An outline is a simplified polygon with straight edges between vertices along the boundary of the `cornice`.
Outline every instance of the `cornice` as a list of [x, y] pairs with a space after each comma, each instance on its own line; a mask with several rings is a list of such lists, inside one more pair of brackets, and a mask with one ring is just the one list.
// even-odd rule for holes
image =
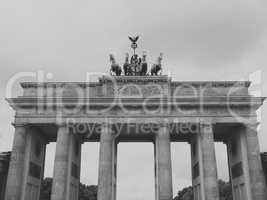
[[43, 88], [50, 87], [55, 88], [69, 86], [75, 86], [84, 87], [82, 88], [90, 87], [101, 86], [102, 84], [98, 82], [21, 82], [20, 84], [22, 88], [32, 88], [45, 87]]
[[116, 102], [121, 103], [142, 103], [146, 102], [153, 103], [153, 102], [160, 103], [190, 103], [194, 102], [203, 103], [213, 102], [217, 103], [228, 102], [233, 102], [248, 103], [259, 102], [263, 103], [266, 97], [243, 96], [210, 96], [198, 97], [190, 96], [182, 97], [184, 96], [178, 97], [150, 97], [146, 98], [134, 97], [125, 97], [127, 98], [121, 97], [116, 98], [108, 97], [85, 98], [66, 97], [62, 98], [56, 97], [52, 98], [44, 97], [46, 98], [38, 97], [24, 97], [22, 96], [17, 98], [6, 98], [7, 102], [11, 104], [23, 103], [27, 104], [28, 103], [32, 104], [35, 103], [45, 103], [49, 104], [50, 103], [54, 104], [63, 102], [64, 103], [74, 103], [87, 104], [85, 103], [95, 104], [108, 103], [108, 104]]
[[47, 87], [58, 88], [68, 86], [76, 86], [84, 88], [88, 87], [92, 87], [101, 86], [105, 83], [111, 82], [122, 83], [150, 83], [148, 82], [155, 83], [164, 83], [170, 82], [171, 87], [183, 86], [187, 86], [189, 85], [195, 87], [229, 87], [244, 87], [248, 88], [252, 82], [248, 81], [171, 81], [171, 78], [167, 76], [146, 76], [148, 77], [140, 76], [119, 76], [117, 77], [111, 77], [113, 78], [103, 77], [99, 78], [99, 82], [21, 82], [20, 84], [22, 88], [37, 88], [42, 87], [46, 88]]
[[248, 88], [250, 86], [251, 82], [249, 81], [185, 81], [181, 82], [177, 81], [173, 81], [175, 82], [171, 82], [171, 86], [191, 86], [198, 87], [203, 86], [208, 87], [206, 86], [213, 87], [246, 87]]

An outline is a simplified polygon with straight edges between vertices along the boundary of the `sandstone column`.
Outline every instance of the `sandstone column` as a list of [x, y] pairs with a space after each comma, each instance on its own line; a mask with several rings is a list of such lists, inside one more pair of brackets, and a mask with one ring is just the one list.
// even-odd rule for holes
[[100, 139], [100, 147], [99, 164], [98, 185], [98, 200], [115, 200], [116, 192], [116, 161], [116, 152], [117, 152], [116, 148], [117, 144], [116, 145], [115, 139], [110, 126], [109, 124], [103, 124], [102, 127]]
[[155, 158], [155, 184], [156, 200], [172, 200], [173, 196], [172, 185], [172, 174], [171, 159], [171, 155], [170, 138], [168, 126], [167, 124], [164, 124], [159, 127], [159, 129], [157, 133], [156, 132], [154, 148]]
[[24, 125], [15, 125], [15, 131], [12, 150], [10, 163], [9, 167], [7, 183], [6, 190], [6, 200], [20, 200], [22, 195], [22, 191], [24, 168], [25, 156], [26, 136], [26, 126]]
[[58, 126], [57, 140], [55, 160], [54, 167], [54, 175], [52, 189], [51, 200], [78, 200], [78, 196], [80, 176], [80, 149], [81, 143], [79, 139], [69, 131], [69, 129], [66, 124], [63, 124]]
[[114, 155], [113, 162], [113, 200], [116, 200], [117, 190], [117, 154], [118, 148], [118, 144], [115, 140], [114, 148], [114, 152], [113, 157]]
[[202, 150], [203, 170], [204, 189], [205, 195], [205, 200], [219, 200], [219, 193], [217, 179], [217, 169], [215, 153], [214, 137], [212, 124], [211, 123], [207, 124], [203, 123], [204, 124], [200, 124], [200, 131], [199, 135], [200, 143]]
[[199, 124], [199, 133], [193, 137], [195, 138], [191, 141], [192, 167], [192, 173], [194, 193], [194, 200], [219, 200], [219, 193], [217, 181], [217, 170], [215, 154], [214, 139], [212, 125], [211, 123], [204, 123], [206, 122]]
[[44, 165], [45, 149], [47, 141], [38, 127], [34, 126], [27, 126], [15, 125], [15, 133], [13, 149], [11, 161], [10, 163], [9, 174], [7, 185], [7, 189], [6, 200], [32, 200], [39, 199], [41, 183], [43, 177]]
[[228, 162], [230, 174], [232, 188], [233, 198], [235, 200], [252, 200], [251, 188], [250, 183], [249, 170], [248, 163], [246, 138], [244, 132], [240, 127], [237, 127], [230, 130], [229, 135], [232, 136], [228, 138], [226, 144], [227, 142], [227, 146], [228, 158], [229, 162]]
[[246, 125], [242, 128], [244, 128], [244, 132], [247, 144], [247, 154], [249, 173], [250, 177], [250, 181], [252, 197], [253, 200], [266, 200], [267, 198], [266, 186], [263, 169], [262, 167], [260, 155], [260, 151], [258, 138], [257, 131], [257, 125]]

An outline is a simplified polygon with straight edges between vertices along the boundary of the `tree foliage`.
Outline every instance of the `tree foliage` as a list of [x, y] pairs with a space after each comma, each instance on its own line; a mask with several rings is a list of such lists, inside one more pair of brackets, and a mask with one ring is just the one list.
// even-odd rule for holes
[[188, 187], [187, 187], [178, 192], [177, 196], [173, 199], [175, 200], [193, 200], [194, 198], [193, 194], [193, 190], [192, 186]]
[[[94, 185], [88, 186], [84, 184], [80, 183], [79, 190], [79, 200], [97, 200], [97, 186]], [[53, 182], [52, 178], [45, 178], [42, 183], [40, 195], [40, 200], [50, 200], [51, 196], [52, 180]]]
[[[220, 200], [233, 200], [232, 196], [232, 192], [231, 185], [230, 183], [219, 180], [218, 182], [219, 190]], [[193, 188], [190, 186], [191, 187], [187, 187], [178, 192], [177, 196], [175, 196], [173, 200], [194, 200], [193, 192]]]
[[218, 183], [219, 186], [220, 200], [233, 200], [232, 194], [232, 190], [231, 185], [229, 182], [225, 182], [221, 180], [219, 180]]
[[52, 178], [45, 178], [42, 182], [40, 194], [40, 200], [50, 200], [51, 195], [52, 181], [53, 181]]
[[[79, 190], [79, 200], [97, 200], [97, 186], [94, 185], [88, 186], [84, 184], [80, 183]], [[230, 183], [225, 182], [219, 179], [218, 184], [219, 188], [220, 200], [233, 200], [232, 196], [232, 192]], [[51, 194], [52, 182], [52, 178], [45, 178], [42, 183], [40, 196], [40, 200], [50, 200]], [[193, 200], [193, 189], [191, 186], [185, 188], [178, 192], [176, 197], [172, 200]]]
[[97, 200], [97, 186], [94, 185], [88, 186], [84, 184], [80, 184], [79, 196], [79, 200]]

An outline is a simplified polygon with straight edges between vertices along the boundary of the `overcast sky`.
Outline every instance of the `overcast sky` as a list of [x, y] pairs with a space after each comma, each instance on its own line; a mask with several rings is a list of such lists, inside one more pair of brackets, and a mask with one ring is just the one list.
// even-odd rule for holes
[[[266, 69], [267, 61], [267, 36], [266, 32], [267, 18], [267, 0], [181, 0], [177, 1], [133, 0], [106, 1], [72, 0], [2, 0], [0, 4], [0, 105], [0, 151], [6, 151], [11, 149], [14, 129], [11, 125], [14, 113], [4, 100], [6, 84], [15, 73], [24, 71], [28, 72], [42, 70], [46, 73], [51, 72], [54, 78], [48, 81], [85, 81], [85, 72], [108, 72], [109, 68], [108, 53], [114, 53], [119, 63], [123, 62], [125, 52], [130, 51], [127, 36], [140, 34], [138, 52], [147, 51], [149, 62], [154, 62], [160, 51], [164, 53], [163, 67], [166, 74], [171, 74], [174, 80], [246, 80], [250, 78], [262, 81], [253, 86], [253, 90], [261, 91], [263, 96], [267, 96], [267, 73]], [[127, 144], [119, 144], [118, 183], [118, 200], [128, 199], [133, 200], [154, 199], [154, 187], [153, 148], [152, 144]], [[178, 143], [172, 145], [174, 192], [191, 183], [190, 156], [189, 145]], [[97, 184], [98, 145], [90, 143], [84, 145], [83, 150], [82, 174], [81, 181], [87, 184]], [[218, 155], [219, 176], [227, 180], [227, 173], [225, 148], [222, 144], [215, 147]], [[267, 107], [265, 103], [262, 110], [262, 123], [260, 134], [261, 151], [267, 151]], [[50, 143], [47, 155], [46, 176], [52, 176], [55, 145]]]

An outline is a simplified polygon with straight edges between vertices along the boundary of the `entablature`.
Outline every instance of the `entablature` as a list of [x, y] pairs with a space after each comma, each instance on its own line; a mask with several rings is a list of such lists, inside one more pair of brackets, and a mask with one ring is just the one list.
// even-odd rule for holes
[[196, 97], [198, 96], [202, 97], [207, 96], [244, 96], [248, 95], [248, 88], [250, 85], [250, 81], [172, 81], [169, 76], [105, 76], [100, 77], [98, 82], [24, 82], [20, 84], [23, 89], [23, 96], [26, 97], [67, 97], [86, 98], [109, 97], [117, 98], [124, 97], [144, 97], [142, 98], [159, 96], [160, 97], [165, 96], [169, 97], [176, 96], [192, 96]]

